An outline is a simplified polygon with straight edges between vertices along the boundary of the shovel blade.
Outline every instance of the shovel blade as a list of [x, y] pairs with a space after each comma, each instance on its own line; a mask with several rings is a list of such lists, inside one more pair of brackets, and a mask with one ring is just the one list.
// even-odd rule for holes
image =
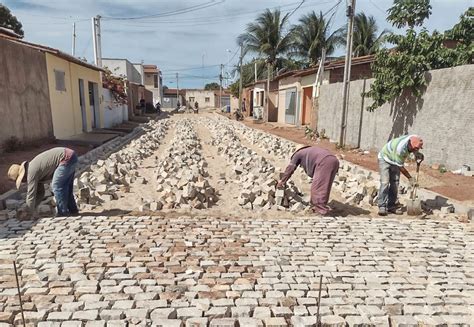
[[411, 216], [417, 216], [422, 215], [423, 211], [422, 212], [421, 201], [419, 200], [409, 200], [409, 202], [407, 204], [407, 214]]

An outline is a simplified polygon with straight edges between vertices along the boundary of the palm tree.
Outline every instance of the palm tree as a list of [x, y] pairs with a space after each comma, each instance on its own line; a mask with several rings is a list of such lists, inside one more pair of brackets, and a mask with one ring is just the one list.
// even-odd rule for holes
[[376, 52], [383, 42], [383, 37], [390, 31], [384, 30], [377, 36], [378, 29], [375, 18], [372, 16], [367, 16], [363, 13], [357, 13], [354, 19], [353, 48], [353, 56], [361, 56], [373, 54]]
[[296, 54], [308, 61], [310, 65], [314, 65], [321, 57], [323, 48], [325, 48], [328, 55], [334, 52], [335, 48], [339, 45], [344, 44], [343, 32], [343, 28], [340, 28], [330, 34], [330, 19], [326, 20], [321, 11], [318, 16], [313, 10], [311, 13], [305, 15], [299, 20], [300, 24], [293, 27], [292, 33], [294, 36], [295, 42], [294, 46]]
[[[267, 65], [267, 90], [266, 94], [268, 98], [269, 81], [276, 66], [279, 67], [284, 59], [283, 56], [291, 51], [292, 45], [292, 33], [285, 28], [288, 23], [289, 13], [281, 17], [281, 11], [277, 9], [273, 11], [266, 9], [266, 11], [259, 15], [255, 22], [249, 23], [246, 28], [246, 32], [242, 34], [238, 37], [239, 44], [242, 44], [245, 50], [256, 53], [264, 59]], [[267, 120], [268, 111], [264, 109], [264, 120]]]
[[267, 10], [257, 17], [256, 22], [249, 23], [246, 28], [246, 32], [242, 34], [238, 37], [238, 42], [243, 44], [245, 50], [259, 54], [266, 62], [274, 67], [282, 61], [284, 55], [290, 51], [292, 46], [292, 34], [286, 31], [286, 26], [288, 23], [289, 13], [281, 17], [281, 12], [277, 9], [273, 11]]

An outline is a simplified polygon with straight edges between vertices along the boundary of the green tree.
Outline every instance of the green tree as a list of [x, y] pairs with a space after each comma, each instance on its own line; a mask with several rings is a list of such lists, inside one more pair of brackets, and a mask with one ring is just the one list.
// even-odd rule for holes
[[210, 83], [209, 83], [205, 85], [204, 89], [207, 90], [216, 90], [220, 89], [220, 85], [218, 83], [214, 82]]
[[[401, 95], [403, 91], [408, 90], [416, 97], [421, 96], [426, 84], [426, 72], [431, 69], [438, 69], [471, 63], [473, 54], [472, 37], [474, 31], [473, 24], [469, 21], [472, 16], [472, 7], [461, 17], [461, 21], [450, 30], [445, 33], [434, 32], [430, 33], [423, 27], [420, 32], [415, 31], [415, 26], [421, 26], [424, 19], [429, 15], [431, 8], [428, 1], [402, 0], [396, 0], [394, 6], [389, 9], [389, 19], [395, 27], [407, 27], [405, 35], [388, 34], [386, 41], [396, 46], [394, 50], [381, 49], [377, 51], [374, 64], [372, 65], [374, 80], [367, 95], [373, 99], [373, 104], [367, 108], [371, 111]], [[458, 45], [449, 48], [445, 46], [446, 41], [453, 41]], [[414, 2], [419, 2], [415, 7]]]
[[14, 15], [12, 15], [9, 9], [5, 6], [1, 4], [0, 5], [0, 27], [2, 27], [7, 28], [12, 30], [19, 35], [23, 37], [24, 36], [24, 32], [22, 29], [22, 25], [17, 19]]
[[387, 20], [392, 23], [392, 25], [398, 28], [408, 27], [412, 29], [416, 26], [421, 26], [425, 20], [430, 16], [432, 8], [430, 4], [430, 0], [394, 0], [394, 5], [388, 9], [388, 14]]
[[357, 13], [354, 19], [353, 48], [353, 56], [361, 56], [373, 54], [378, 50], [383, 42], [383, 38], [388, 32], [388, 30], [384, 30], [379, 34], [377, 36], [378, 28], [375, 18], [372, 16], [368, 16], [363, 13]]
[[330, 18], [328, 21], [320, 11], [319, 15], [312, 11], [312, 12], [301, 17], [298, 25], [294, 26], [292, 31], [294, 39], [294, 45], [296, 54], [308, 61], [309, 65], [315, 65], [321, 57], [323, 48], [325, 48], [328, 55], [332, 54], [337, 46], [344, 44], [343, 28], [340, 28], [332, 32], [330, 30]]

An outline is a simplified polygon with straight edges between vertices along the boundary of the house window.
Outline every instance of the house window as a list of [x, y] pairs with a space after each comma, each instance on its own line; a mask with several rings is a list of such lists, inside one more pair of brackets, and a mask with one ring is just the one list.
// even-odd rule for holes
[[156, 75], [153, 75], [154, 81], [154, 88], [158, 88], [159, 87], [158, 84], [158, 75], [154, 74]]
[[56, 90], [59, 91], [66, 91], [65, 82], [65, 72], [63, 71], [58, 70], [54, 70], [55, 76], [55, 80]]
[[205, 97], [205, 102], [208, 103], [210, 102], [210, 97]]

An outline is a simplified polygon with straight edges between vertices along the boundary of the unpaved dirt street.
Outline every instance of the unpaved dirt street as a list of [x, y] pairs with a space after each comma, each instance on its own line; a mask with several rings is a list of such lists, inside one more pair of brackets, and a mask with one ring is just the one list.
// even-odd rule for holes
[[376, 217], [373, 201], [378, 182], [366, 171], [344, 162], [334, 184], [331, 205], [337, 209], [335, 217], [318, 217], [306, 212], [310, 181], [300, 169], [295, 173], [286, 191], [275, 191], [275, 181], [298, 145], [213, 114], [204, 113], [199, 115], [185, 114], [149, 123], [142, 134], [106, 158], [97, 159], [88, 170], [78, 176], [76, 186], [82, 216], [61, 218], [46, 217], [35, 221], [19, 221], [15, 219], [0, 220], [0, 327], [22, 324], [12, 260], [17, 262], [27, 326], [316, 326], [318, 306], [323, 326], [470, 326], [474, 320], [474, 230], [472, 224], [459, 223], [456, 214], [435, 214], [422, 217]]

